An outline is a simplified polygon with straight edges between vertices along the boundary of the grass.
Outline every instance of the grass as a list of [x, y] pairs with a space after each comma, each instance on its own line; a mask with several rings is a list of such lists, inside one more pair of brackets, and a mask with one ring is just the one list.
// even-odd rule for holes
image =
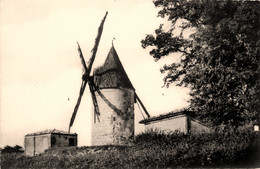
[[135, 144], [131, 147], [125, 146], [111, 146], [89, 147], [74, 147], [51, 149], [42, 154], [32, 157], [27, 157], [20, 153], [21, 154], [2, 153], [2, 168], [167, 168], [190, 167], [260, 167], [259, 160], [259, 145], [260, 141], [259, 137], [259, 133], [252, 132], [247, 130], [242, 131], [222, 132], [209, 133], [207, 134], [188, 135], [173, 133], [167, 134], [157, 131], [152, 131], [138, 135], [135, 140]]

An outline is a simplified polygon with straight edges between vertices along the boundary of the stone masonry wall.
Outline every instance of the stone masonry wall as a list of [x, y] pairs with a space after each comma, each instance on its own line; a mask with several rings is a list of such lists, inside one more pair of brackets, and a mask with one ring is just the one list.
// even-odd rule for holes
[[148, 130], [161, 130], [167, 132], [172, 132], [176, 131], [181, 132], [186, 134], [188, 132], [187, 117], [183, 115], [178, 115], [180, 116], [177, 116], [170, 118], [163, 119], [158, 121], [154, 121], [146, 125], [145, 124], [145, 129]]
[[[77, 135], [65, 135], [61, 134], [49, 133], [50, 134], [35, 135], [25, 136], [24, 144], [25, 150], [25, 154], [29, 156], [33, 156], [42, 153], [46, 150], [52, 147], [63, 147], [76, 146], [77, 144]], [[71, 140], [71, 144], [69, 139], [74, 139], [72, 140]]]
[[44, 152], [45, 150], [50, 148], [51, 147], [51, 143], [50, 134], [43, 134], [45, 135], [28, 136], [25, 137], [25, 154], [29, 156], [31, 156], [39, 154]]
[[[51, 147], [63, 147], [76, 146], [77, 144], [77, 136], [75, 135], [70, 135], [56, 134], [52, 134], [51, 139]], [[73, 142], [70, 146], [70, 138], [71, 140], [72, 138], [71, 142], [72, 140]]]
[[26, 136], [24, 141], [25, 153], [25, 154], [29, 156], [33, 156], [34, 154], [34, 136]]
[[210, 132], [210, 129], [208, 127], [204, 126], [201, 124], [193, 120], [190, 121], [191, 125], [191, 132], [192, 134], [201, 133], [206, 133]]
[[109, 89], [103, 89], [95, 92], [100, 113], [99, 120], [96, 117], [96, 122], [94, 122], [94, 113], [92, 113], [92, 141], [92, 145], [123, 145], [132, 144], [134, 137], [134, 89], [122, 89], [124, 88], [116, 89], [111, 88]]

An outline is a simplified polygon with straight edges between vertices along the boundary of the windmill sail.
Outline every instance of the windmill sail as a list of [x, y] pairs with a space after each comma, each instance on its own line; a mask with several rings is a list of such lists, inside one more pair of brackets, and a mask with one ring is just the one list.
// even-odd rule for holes
[[70, 128], [73, 124], [76, 116], [77, 111], [79, 107], [81, 100], [82, 97], [86, 86], [86, 81], [82, 80], [82, 84], [80, 90], [79, 96], [75, 107], [74, 110], [74, 111], [71, 118], [69, 126], [69, 131], [70, 133]]
[[83, 74], [85, 74], [87, 69], [87, 68], [84, 57], [83, 56], [79, 43], [77, 41], [78, 46], [78, 50], [81, 61], [81, 63], [83, 66]]
[[142, 102], [136, 93], [135, 91], [135, 96], [137, 100], [140, 104], [148, 118], [150, 118], [150, 115]]
[[96, 54], [98, 47], [99, 43], [102, 33], [105, 20], [108, 13], [107, 11], [98, 29], [98, 34], [95, 40], [95, 44], [93, 49], [92, 50], [92, 56], [90, 58], [88, 67], [87, 67], [83, 56], [80, 48], [78, 44], [78, 49], [81, 60], [82, 66], [83, 64], [84, 73], [82, 77], [82, 84], [80, 90], [79, 97], [78, 99], [71, 118], [69, 126], [69, 130], [68, 130], [70, 133], [70, 129], [73, 124], [79, 107], [86, 85], [89, 81], [89, 77], [92, 67]]
[[90, 74], [91, 70], [96, 54], [100, 40], [102, 34], [103, 28], [104, 23], [107, 15], [108, 13], [107, 11], [106, 13], [101, 23], [101, 24], [98, 29], [98, 34], [95, 40], [95, 44], [93, 49], [92, 50], [92, 56], [90, 58], [88, 64], [89, 62], [88, 69], [89, 67], [88, 71], [89, 69], [88, 75]]
[[[94, 107], [94, 114], [95, 120], [97, 116], [98, 120], [99, 122], [99, 117], [98, 117], [100, 114], [97, 101], [95, 93], [94, 94], [95, 89], [93, 81], [93, 80], [92, 78], [89, 82], [89, 89], [91, 94]], [[96, 123], [96, 120], [95, 121]]]

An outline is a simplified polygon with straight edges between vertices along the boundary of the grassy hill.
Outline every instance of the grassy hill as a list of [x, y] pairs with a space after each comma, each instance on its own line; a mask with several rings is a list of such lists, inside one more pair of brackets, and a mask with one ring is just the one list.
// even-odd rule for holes
[[247, 130], [241, 131], [217, 132], [208, 134], [188, 135], [172, 133], [173, 134], [165, 134], [161, 132], [157, 132], [153, 131], [141, 134], [136, 137], [134, 145], [129, 147], [123, 146], [111, 146], [89, 147], [72, 147], [55, 149], [51, 149], [42, 154], [32, 157], [27, 157], [20, 153], [2, 153], [2, 168], [76, 168], [165, 168], [188, 167], [260, 167], [259, 150], [259, 145], [260, 141], [259, 137], [259, 133], [252, 132]]

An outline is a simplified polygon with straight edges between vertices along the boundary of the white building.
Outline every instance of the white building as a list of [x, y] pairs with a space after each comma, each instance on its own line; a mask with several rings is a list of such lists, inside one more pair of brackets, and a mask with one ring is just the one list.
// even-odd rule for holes
[[179, 112], [173, 112], [166, 114], [161, 115], [142, 120], [138, 123], [144, 124], [146, 130], [160, 130], [166, 132], [180, 132], [186, 134], [190, 134], [201, 133], [210, 132], [210, 128], [201, 123], [200, 121], [193, 118], [188, 115], [188, 111], [181, 111]]

